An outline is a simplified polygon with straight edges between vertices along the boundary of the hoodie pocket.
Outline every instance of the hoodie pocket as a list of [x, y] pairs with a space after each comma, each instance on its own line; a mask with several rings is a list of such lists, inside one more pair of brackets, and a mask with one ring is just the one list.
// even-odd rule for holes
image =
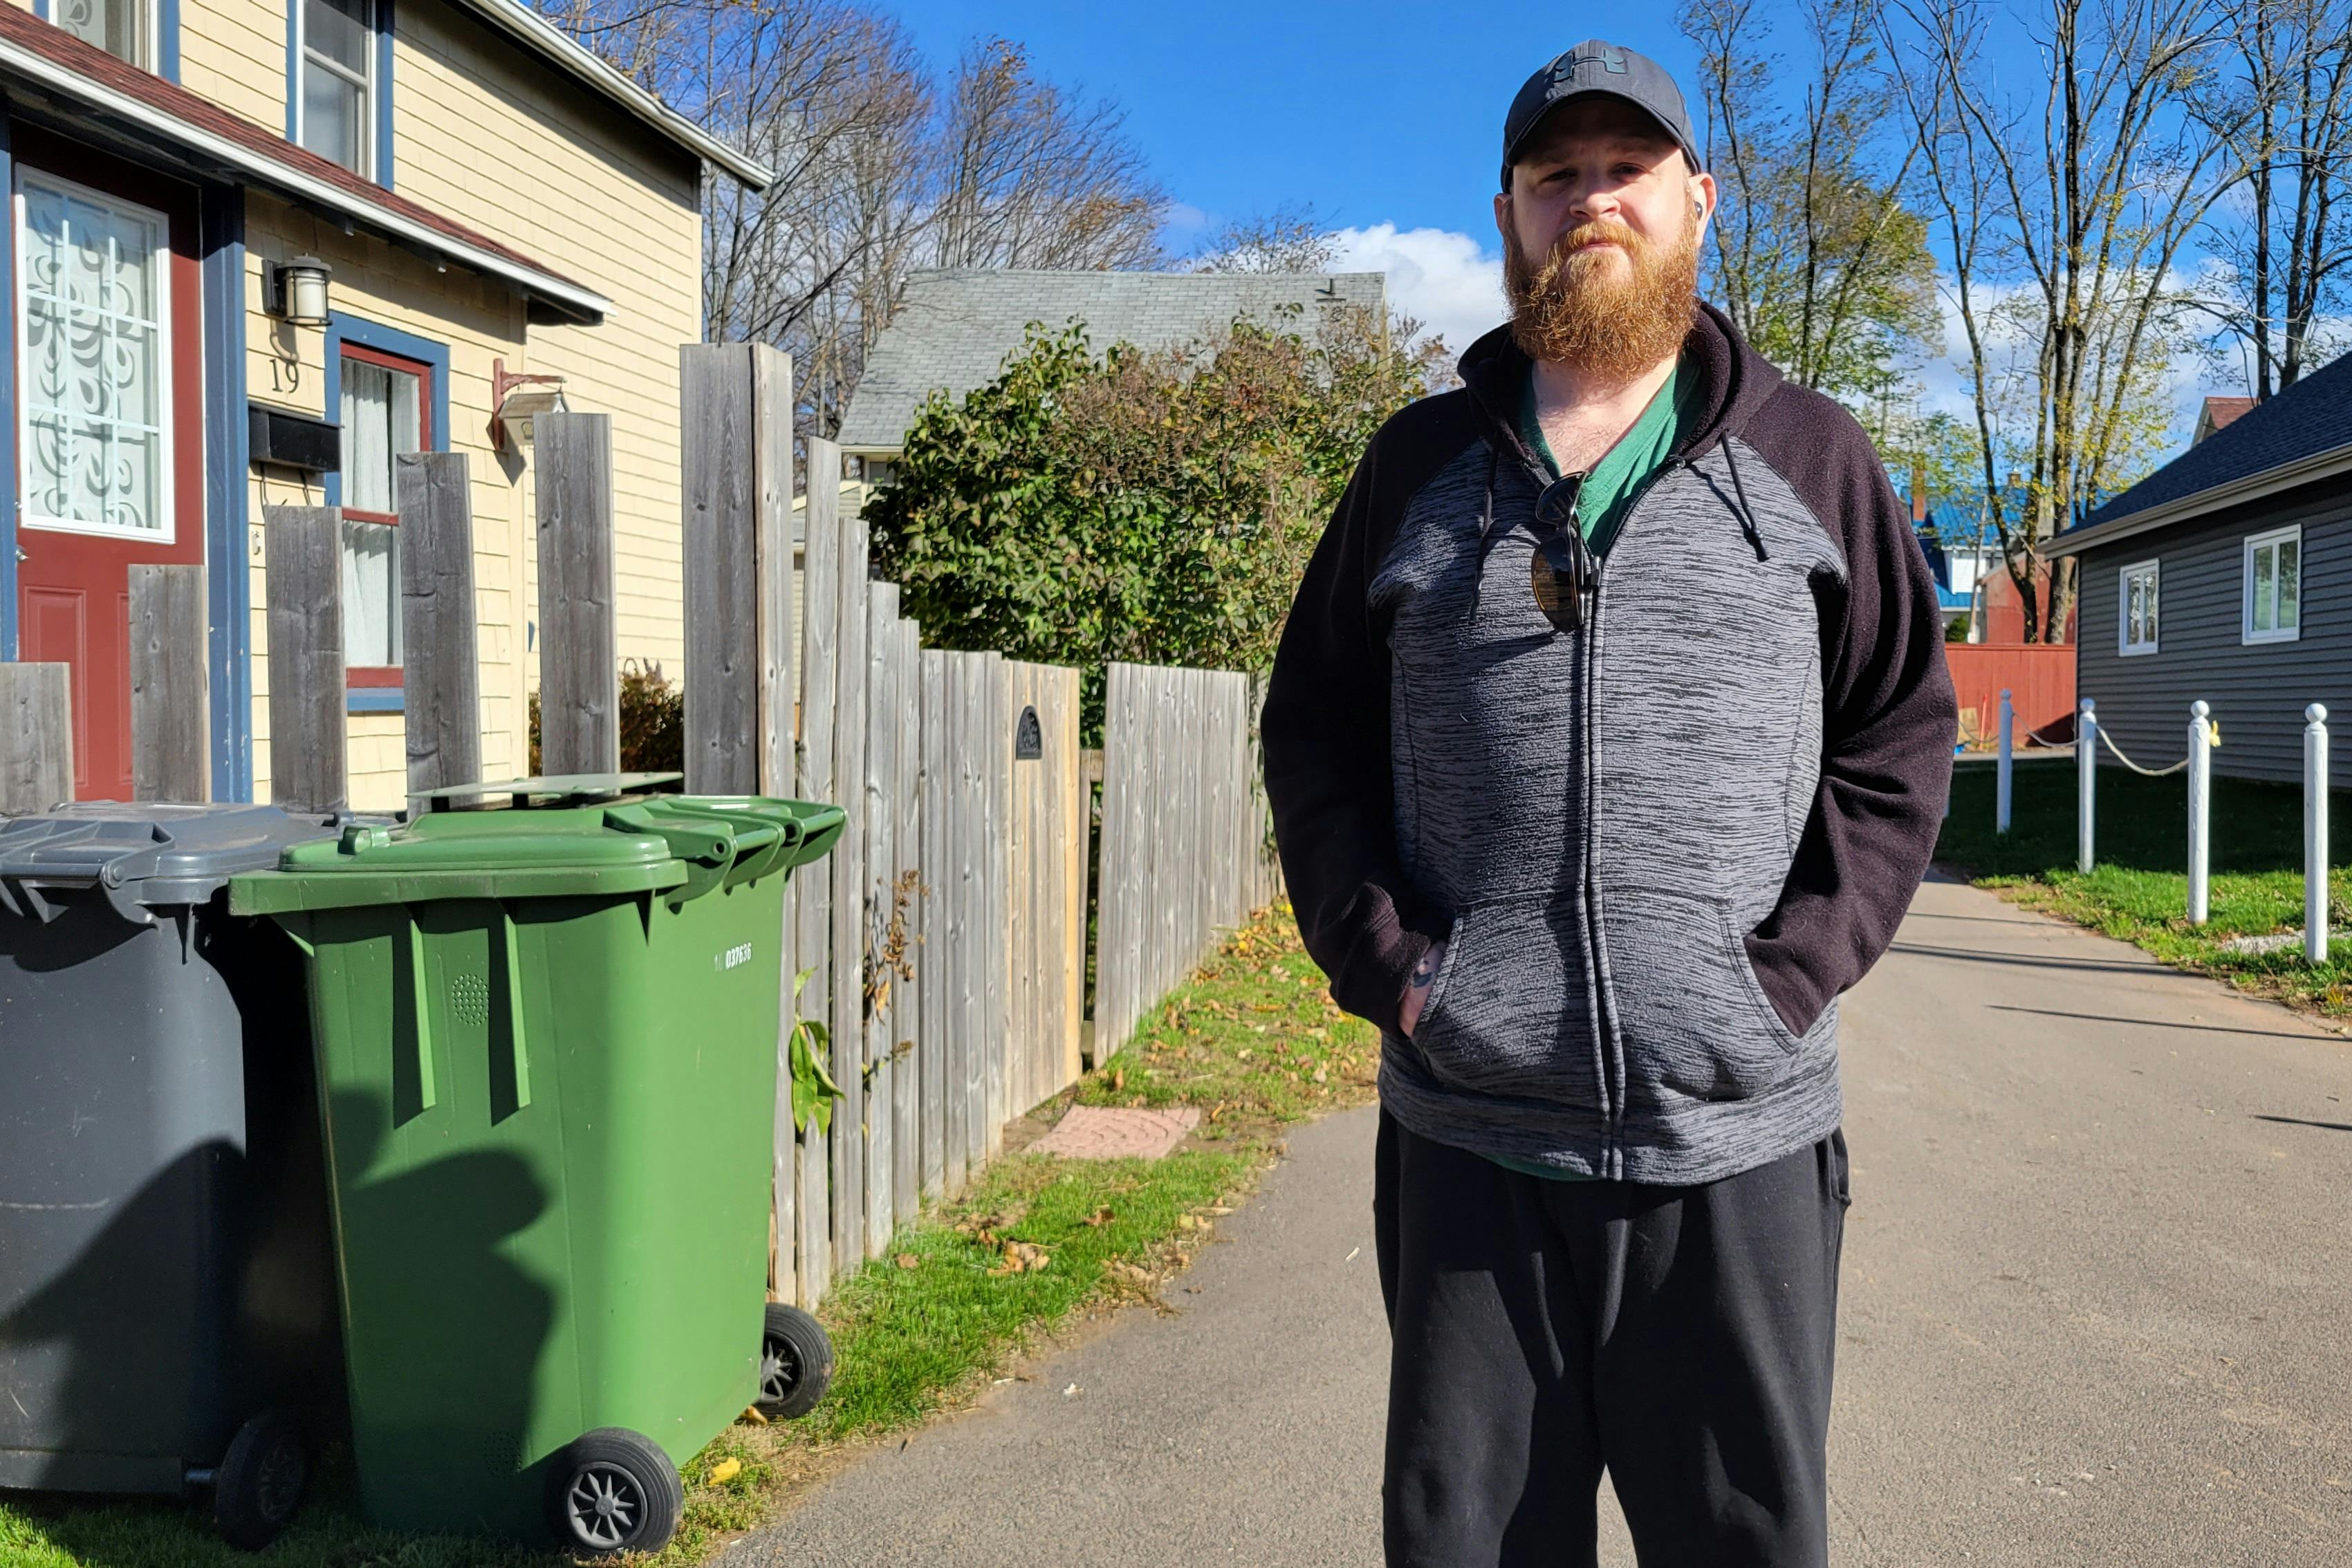
[[1448, 946], [1411, 1041], [1437, 1080], [1460, 1088], [1517, 1097], [1589, 1096], [1591, 1067], [1586, 971], [1572, 910], [1552, 908], [1543, 896], [1473, 904], [1454, 921]]
[[1675, 890], [1622, 887], [1607, 894], [1603, 915], [1611, 997], [1632, 1092], [1652, 1087], [1683, 1097], [1709, 1101], [1740, 1100], [1764, 1092], [1787, 1074], [1804, 1041], [1787, 1029], [1766, 997], [1747, 959], [1742, 934], [1722, 899]]

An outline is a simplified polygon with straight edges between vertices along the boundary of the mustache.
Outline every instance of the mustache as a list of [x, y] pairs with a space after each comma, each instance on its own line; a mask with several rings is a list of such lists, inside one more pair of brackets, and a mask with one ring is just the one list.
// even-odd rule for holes
[[1556, 267], [1571, 258], [1573, 254], [1588, 246], [1601, 244], [1616, 245], [1636, 260], [1646, 258], [1654, 246], [1621, 221], [1596, 218], [1562, 233], [1554, 242], [1548, 261], [1550, 267]]

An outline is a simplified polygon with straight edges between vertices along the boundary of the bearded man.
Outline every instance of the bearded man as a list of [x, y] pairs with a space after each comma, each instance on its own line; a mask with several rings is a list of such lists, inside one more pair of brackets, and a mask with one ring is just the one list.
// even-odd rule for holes
[[1594, 1563], [1599, 1478], [1607, 1469], [1644, 1564], [1818, 1564], [1826, 1562], [1826, 1453], [1839, 1259], [1849, 1186], [1836, 1052], [1837, 999], [1886, 948], [1928, 862], [1948, 789], [1956, 715], [1931, 576], [1870, 441], [1836, 403], [1785, 382], [1696, 290], [1699, 246], [1717, 200], [1673, 80], [1631, 49], [1584, 42], [1532, 76], [1507, 111], [1496, 202], [1512, 319], [1464, 356], [1461, 389], [1406, 408], [1373, 438], [1307, 571], [1279, 649], [1263, 722], [1267, 779], [1285, 871], [1305, 938], [1339, 1004], [1383, 1030], [1375, 1230], [1393, 1343], [1383, 1511], [1391, 1564]]

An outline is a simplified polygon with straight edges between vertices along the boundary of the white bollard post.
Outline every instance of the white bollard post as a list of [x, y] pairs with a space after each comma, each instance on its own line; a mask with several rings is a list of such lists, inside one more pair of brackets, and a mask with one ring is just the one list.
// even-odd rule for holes
[[1997, 768], [1996, 831], [2004, 834], [2010, 831], [2011, 821], [2013, 727], [2014, 716], [2011, 690], [2004, 688], [2000, 695]]
[[2305, 708], [2305, 811], [2306, 957], [2312, 965], [2327, 962], [2330, 915], [2328, 795], [2329, 775], [2326, 711], [2323, 705], [2314, 704]]
[[2097, 737], [2094, 699], [2083, 698], [2080, 704], [2076, 731], [2076, 745], [2078, 766], [2078, 871], [2087, 873], [2093, 870], [2095, 860], [2095, 768]]
[[2188, 789], [2188, 919], [2191, 925], [2204, 925], [2209, 914], [2210, 832], [2209, 828], [2210, 736], [2208, 704], [2200, 699], [2192, 703], [2189, 729]]

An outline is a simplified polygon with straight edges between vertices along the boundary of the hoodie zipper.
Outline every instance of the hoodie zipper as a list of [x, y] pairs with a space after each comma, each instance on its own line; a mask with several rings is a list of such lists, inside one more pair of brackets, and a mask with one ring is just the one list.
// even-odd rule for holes
[[[1603, 1107], [1602, 1170], [1610, 1179], [1622, 1179], [1626, 1073], [1611, 1004], [1612, 983], [1605, 964], [1605, 942], [1598, 915], [1597, 832], [1598, 731], [1595, 718], [1601, 604], [1606, 557], [1595, 555], [1590, 584], [1591, 599], [1583, 627], [1583, 744], [1578, 749], [1581, 768], [1584, 865], [1580, 894], [1588, 972], [1591, 977], [1593, 1018], [1602, 1071]], [[1633, 502], [1611, 542], [1612, 553], [1622, 544], [1657, 483], [1654, 478]], [[1691, 465], [1684, 455], [1671, 453], [1660, 465], [1659, 475]]]

